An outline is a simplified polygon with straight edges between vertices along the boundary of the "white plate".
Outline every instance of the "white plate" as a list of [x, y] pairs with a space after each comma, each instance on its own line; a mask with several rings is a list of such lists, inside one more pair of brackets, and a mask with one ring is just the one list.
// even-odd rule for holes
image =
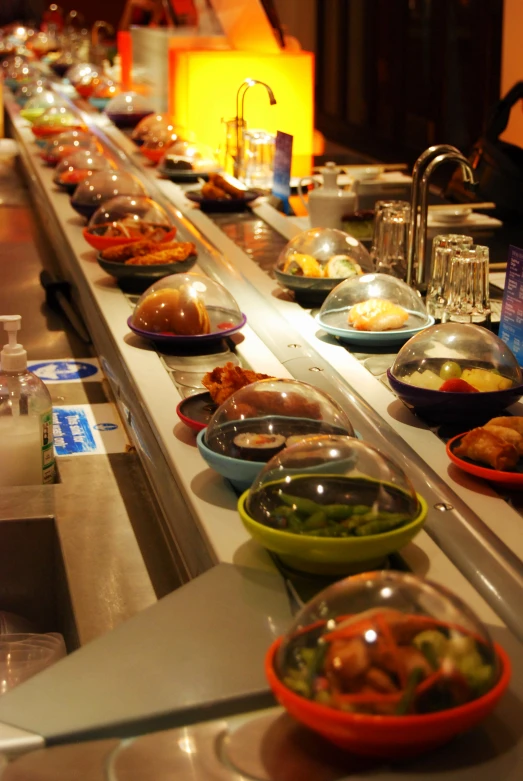
[[466, 223], [472, 213], [472, 208], [466, 209], [435, 210], [429, 213], [434, 221], [447, 224], [459, 224]]
[[434, 324], [434, 318], [428, 315], [424, 318], [418, 313], [409, 311], [409, 318], [404, 328], [385, 331], [358, 331], [347, 324], [348, 309], [344, 308], [324, 313], [322, 317], [318, 314], [315, 319], [326, 332], [337, 337], [343, 341], [358, 345], [382, 346], [404, 342], [420, 331]]

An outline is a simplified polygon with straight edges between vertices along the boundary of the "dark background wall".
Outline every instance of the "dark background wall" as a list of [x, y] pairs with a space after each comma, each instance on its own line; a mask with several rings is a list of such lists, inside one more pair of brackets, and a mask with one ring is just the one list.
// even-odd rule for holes
[[109, 22], [116, 27], [117, 25], [125, 4], [125, 0], [59, 0], [59, 5], [63, 8], [65, 13], [71, 10], [76, 10], [84, 15], [87, 25], [90, 26], [97, 20], [104, 20]]

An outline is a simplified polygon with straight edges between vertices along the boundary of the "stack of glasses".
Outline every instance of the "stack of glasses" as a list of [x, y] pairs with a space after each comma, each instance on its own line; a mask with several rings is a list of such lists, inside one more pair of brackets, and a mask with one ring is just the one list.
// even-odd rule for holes
[[62, 658], [66, 655], [66, 649], [62, 635], [57, 633], [38, 634], [34, 633], [20, 633], [16, 634], [0, 634], [0, 696]]
[[491, 312], [490, 308], [488, 280], [489, 264], [489, 251], [486, 246], [474, 245], [472, 236], [449, 234], [435, 237], [432, 246], [432, 268], [426, 303], [428, 312], [438, 320], [445, 322], [471, 323], [489, 325]]

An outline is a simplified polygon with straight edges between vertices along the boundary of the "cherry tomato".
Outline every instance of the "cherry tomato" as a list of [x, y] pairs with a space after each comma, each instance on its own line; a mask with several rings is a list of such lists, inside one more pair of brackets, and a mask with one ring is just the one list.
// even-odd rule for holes
[[452, 378], [445, 381], [442, 385], [439, 390], [445, 392], [475, 393], [479, 391], [471, 385], [465, 381], [458, 378]]

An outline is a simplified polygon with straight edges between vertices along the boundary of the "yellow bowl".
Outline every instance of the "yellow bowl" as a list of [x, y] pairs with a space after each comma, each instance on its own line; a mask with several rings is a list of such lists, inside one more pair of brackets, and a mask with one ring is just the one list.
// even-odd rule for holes
[[419, 511], [415, 519], [403, 526], [381, 534], [358, 537], [335, 538], [306, 536], [271, 528], [253, 519], [246, 510], [247, 490], [241, 496], [238, 502], [238, 510], [245, 527], [254, 540], [267, 549], [277, 554], [283, 562], [294, 569], [315, 574], [344, 575], [359, 571], [379, 568], [387, 556], [403, 547], [414, 538], [421, 529], [426, 517], [428, 509], [426, 501], [418, 493]]

